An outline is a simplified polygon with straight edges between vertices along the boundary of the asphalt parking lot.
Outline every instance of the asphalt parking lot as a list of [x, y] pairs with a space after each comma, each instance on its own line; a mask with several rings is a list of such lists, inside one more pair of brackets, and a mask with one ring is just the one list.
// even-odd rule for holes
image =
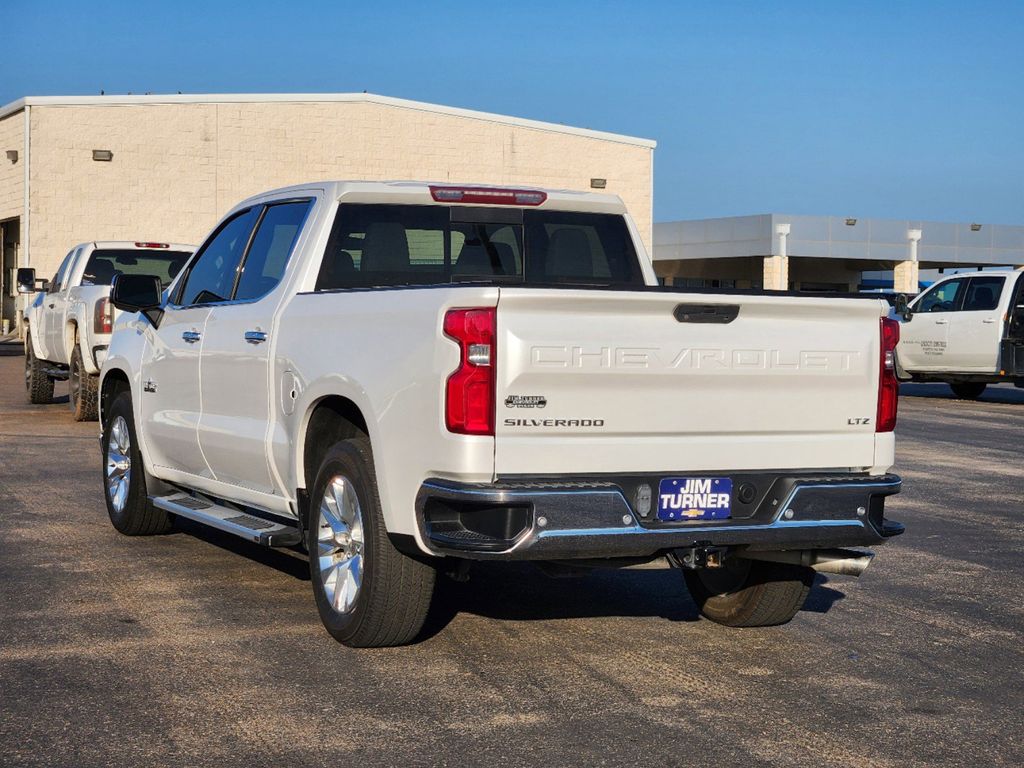
[[1024, 390], [996, 386], [978, 403], [954, 401], [944, 385], [905, 386], [901, 403], [897, 470], [905, 479], [904, 492], [888, 505], [888, 515], [907, 524], [907, 534], [885, 546], [862, 579], [819, 577], [803, 612], [787, 627], [733, 631], [700, 619], [676, 572], [661, 567], [596, 573], [581, 579], [547, 579], [529, 566], [487, 567], [465, 584], [445, 583], [426, 639], [412, 647], [358, 652], [338, 645], [320, 628], [303, 559], [290, 553], [269, 551], [186, 524], [168, 536], [130, 539], [114, 532], [102, 501], [97, 425], [72, 423], [67, 405], [27, 406], [19, 357], [0, 358], [0, 765], [246, 765], [849, 765], [853, 766], [1018, 765], [1024, 763], [1024, 497]]

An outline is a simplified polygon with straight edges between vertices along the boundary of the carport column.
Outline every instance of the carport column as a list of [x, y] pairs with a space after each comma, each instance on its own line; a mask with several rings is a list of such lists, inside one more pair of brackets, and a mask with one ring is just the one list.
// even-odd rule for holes
[[772, 290], [787, 290], [789, 285], [788, 272], [787, 239], [790, 232], [790, 223], [775, 225], [775, 234], [778, 238], [778, 245], [776, 255], [764, 257], [763, 276], [763, 284], [765, 289]]
[[896, 265], [894, 269], [894, 290], [914, 296], [919, 292], [919, 277], [918, 244], [922, 236], [922, 229], [909, 229], [907, 233], [909, 248], [909, 259]]

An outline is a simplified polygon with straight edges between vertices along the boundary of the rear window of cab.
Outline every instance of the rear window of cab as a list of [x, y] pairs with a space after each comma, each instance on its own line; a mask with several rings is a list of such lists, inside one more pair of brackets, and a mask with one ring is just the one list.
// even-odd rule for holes
[[363, 287], [443, 284], [484, 281], [531, 285], [642, 286], [643, 279], [628, 228], [621, 215], [501, 208], [424, 205], [342, 204], [338, 209], [315, 286], [318, 291]]

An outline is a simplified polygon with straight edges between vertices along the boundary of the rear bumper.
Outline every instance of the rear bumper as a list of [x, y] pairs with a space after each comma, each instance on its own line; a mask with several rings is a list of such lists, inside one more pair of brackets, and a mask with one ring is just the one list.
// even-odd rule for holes
[[494, 484], [465, 484], [432, 478], [422, 485], [415, 505], [422, 539], [433, 553], [474, 559], [533, 560], [645, 557], [678, 548], [698, 546], [724, 546], [760, 550], [812, 549], [872, 545], [903, 532], [902, 525], [884, 519], [884, 498], [900, 491], [901, 479], [894, 475], [872, 476], [860, 474], [762, 474], [726, 473], [733, 479], [735, 488], [747, 482], [757, 491], [748, 504], [734, 504], [734, 517], [726, 520], [701, 520], [660, 523], [651, 512], [641, 515], [637, 501], [644, 485], [657, 489], [659, 476], [637, 476], [570, 481], [518, 479]]

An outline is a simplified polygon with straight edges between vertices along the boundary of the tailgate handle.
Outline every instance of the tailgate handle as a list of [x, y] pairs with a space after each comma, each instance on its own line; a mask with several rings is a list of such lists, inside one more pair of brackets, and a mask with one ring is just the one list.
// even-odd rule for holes
[[708, 323], [727, 324], [736, 319], [740, 310], [739, 305], [723, 304], [678, 304], [674, 310], [674, 316], [679, 323]]

